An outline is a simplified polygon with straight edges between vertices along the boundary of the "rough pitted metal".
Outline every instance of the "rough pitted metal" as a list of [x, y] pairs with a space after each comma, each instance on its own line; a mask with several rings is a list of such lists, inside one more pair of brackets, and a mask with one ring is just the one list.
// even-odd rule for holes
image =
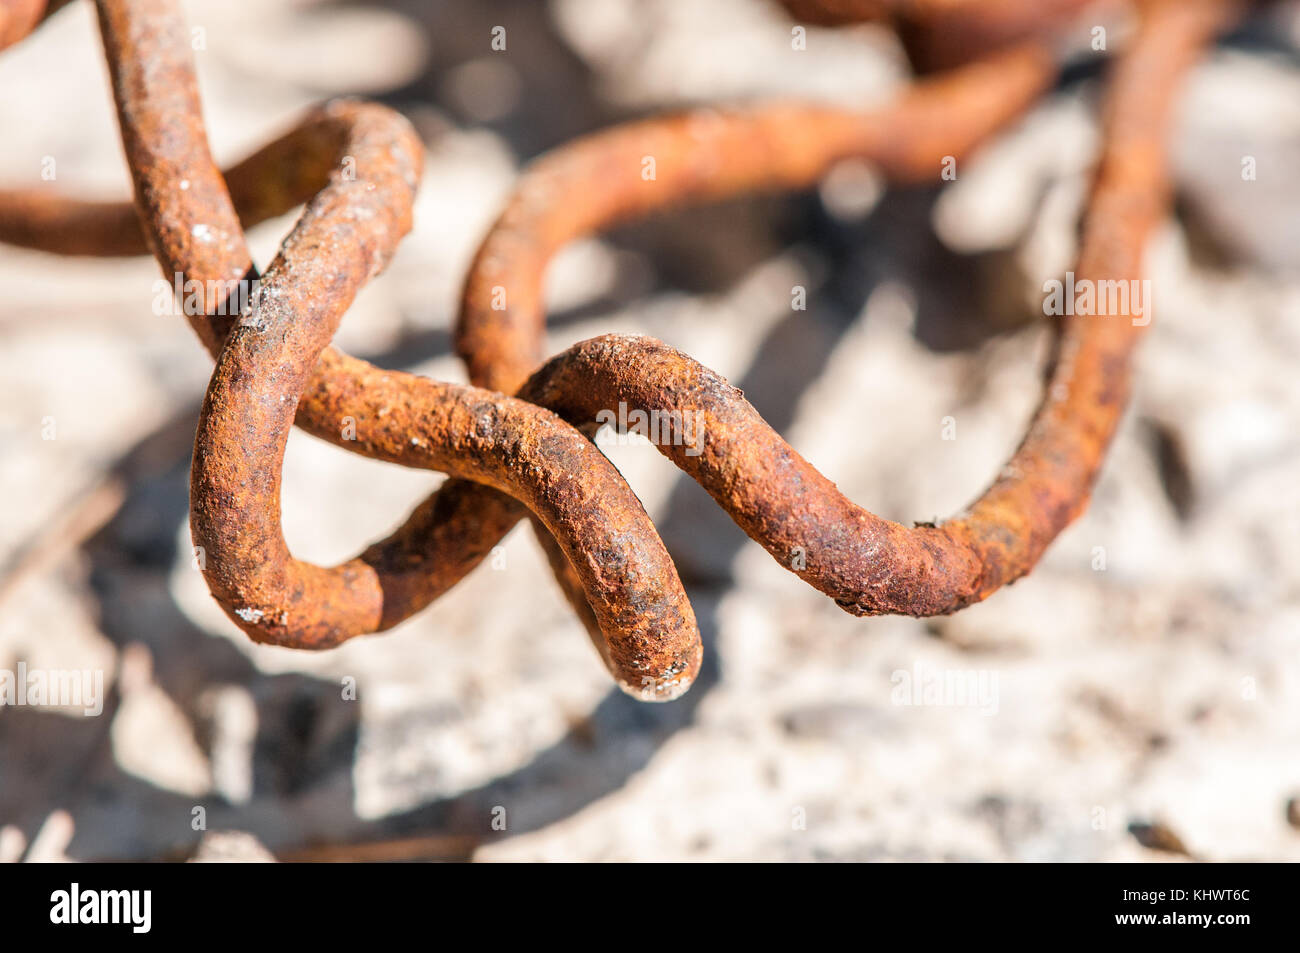
[[[674, 566], [634, 493], [594, 446], [548, 411], [501, 394], [377, 368], [325, 346], [360, 285], [385, 265], [406, 230], [423, 155], [420, 142], [404, 118], [382, 107], [342, 101], [324, 106], [303, 125], [318, 150], [288, 185], [279, 180], [266, 207], [284, 205], [309, 180], [331, 170], [262, 282], [250, 312], [240, 319], [215, 315], [224, 302], [210, 295], [205, 314], [190, 318], [197, 332], [218, 359], [196, 442], [191, 507], [195, 544], [204, 547], [206, 578], [219, 604], [254, 639], [297, 647], [322, 648], [397, 623], [458, 580], [521, 515], [518, 503], [497, 504], [479, 521], [486, 539], [454, 532], [471, 524], [437, 500], [420, 507], [389, 539], [331, 570], [293, 560], [279, 527], [279, 474], [288, 427], [294, 419], [314, 434], [371, 457], [473, 479], [523, 502], [557, 538], [583, 586], [608, 662], [622, 687], [642, 698], [671, 698], [688, 688], [701, 659], [698, 628]], [[101, 0], [100, 18], [141, 224], [166, 276], [213, 284], [254, 273], [235, 208], [208, 150], [182, 21], [169, 0]], [[452, 493], [450, 502], [481, 499], [487, 490]], [[427, 572], [413, 581], [412, 558]]]
[[[907, 527], [875, 516], [849, 500], [778, 436], [727, 381], [671, 347], [648, 338], [614, 334], [583, 342], [538, 366], [544, 356], [543, 275], [554, 253], [577, 236], [670, 207], [753, 191], [805, 188], [843, 157], [869, 158], [894, 182], [932, 181], [944, 157], [962, 155], [1023, 113], [1052, 82], [1057, 64], [1041, 34], [1085, 5], [1075, 0], [1037, 4], [1007, 0], [790, 0], [785, 6], [829, 20], [889, 19], [921, 65], [965, 64], [914, 86], [889, 107], [859, 112], [791, 102], [696, 112], [624, 125], [565, 145], [531, 165], [476, 257], [465, 288], [456, 341], [475, 387], [379, 369], [328, 346], [357, 290], [384, 267], [407, 230], [423, 160], [421, 143], [403, 118], [383, 107], [350, 101], [328, 103], [223, 176], [208, 150], [184, 23], [171, 0], [99, 0], [98, 10], [136, 204], [80, 202], [35, 190], [0, 193], [0, 240], [69, 254], [155, 254], [166, 277], [210, 288], [191, 324], [217, 361], [199, 424], [192, 477], [192, 527], [213, 596], [258, 641], [316, 649], [392, 626], [437, 597], [472, 569], [522, 516], [531, 514], [562, 586], [622, 688], [644, 699], [667, 700], [687, 690], [701, 663], [698, 629], [675, 569], [637, 498], [590, 440], [598, 414], [613, 407], [696, 413], [700, 445], [661, 440], [659, 449], [705, 487], [738, 524], [788, 569], [793, 550], [806, 554], [795, 571], [850, 612], [927, 615], [958, 610], [1028, 572], [1060, 530], [1082, 511], [1128, 397], [1132, 352], [1144, 329], [1122, 314], [1064, 319], [1042, 404], [1014, 458], [973, 506], [944, 524]], [[1164, 140], [1172, 103], [1186, 68], [1235, 9], [1228, 0], [1157, 0], [1142, 4], [1142, 28], [1115, 68], [1108, 90], [1103, 148], [1085, 218], [1077, 275], [1092, 280], [1139, 278], [1144, 241], [1167, 207]], [[281, 467], [288, 430], [293, 423], [343, 448], [389, 462], [453, 475], [392, 535], [341, 566], [322, 568], [293, 558], [280, 526]], [[243, 314], [224, 314], [230, 281], [257, 279], [242, 228], [307, 202]], [[0, 46], [17, 41], [58, 4], [0, 0]], [[654, 182], [640, 178], [644, 155], [657, 159]]]

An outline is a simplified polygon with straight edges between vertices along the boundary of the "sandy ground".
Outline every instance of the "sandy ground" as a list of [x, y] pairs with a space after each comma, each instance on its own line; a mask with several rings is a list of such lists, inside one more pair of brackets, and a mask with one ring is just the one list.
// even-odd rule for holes
[[[1300, 284], [1296, 269], [1300, 90], [1292, 5], [1207, 59], [1188, 85], [1176, 141], [1179, 210], [1148, 251], [1158, 317], [1142, 348], [1135, 398], [1086, 515], [1060, 537], [1031, 577], [954, 617], [856, 620], [778, 566], [648, 445], [606, 446], [660, 528], [687, 584], [707, 645], [706, 672], [684, 700], [646, 707], [615, 692], [525, 527], [508, 537], [504, 556], [392, 633], [316, 655], [252, 645], [216, 608], [191, 563], [186, 510], [189, 442], [210, 364], [182, 321], [151, 314], [152, 260], [90, 261], [0, 248], [0, 568], [16, 577], [0, 601], [0, 666], [104, 671], [104, 713], [0, 708], [0, 859], [191, 857], [210, 857], [381, 856], [493, 860], [979, 860], [1300, 859], [1300, 831], [1287, 825], [1287, 801], [1300, 795]], [[604, 331], [645, 332], [725, 374], [796, 447], [853, 498], [890, 519], [927, 520], [959, 510], [998, 472], [1036, 403], [1049, 330], [1035, 313], [1040, 282], [1067, 269], [1095, 138], [1096, 72], [1084, 69], [957, 175], [950, 189], [879, 193], [868, 169], [842, 169], [817, 192], [686, 211], [569, 248], [551, 272], [552, 351]], [[575, 134], [654, 109], [787, 92], [856, 103], [884, 100], [906, 75], [893, 41], [877, 30], [810, 31], [808, 51], [789, 50], [789, 23], [760, 0], [576, 0], [347, 7], [257, 4], [263, 23], [247, 31], [251, 2], [187, 3], [205, 46], [197, 55], [211, 139], [220, 160], [240, 157], [312, 102], [340, 92], [376, 96], [414, 119], [430, 149], [413, 235], [347, 315], [338, 344], [383, 365], [463, 381], [447, 335], [468, 260], [523, 161]], [[128, 189], [90, 9], [76, 4], [0, 60], [0, 185], [34, 185], [51, 157], [54, 189], [82, 195], [124, 196]], [[295, 432], [285, 466], [285, 532], [296, 555], [329, 564], [383, 535], [441, 478], [358, 459]], [[252, 233], [256, 260], [269, 261], [288, 218]], [[961, 704], [926, 690], [960, 677], [977, 690]], [[507, 53], [490, 53], [492, 26], [507, 26]], [[790, 310], [792, 286], [808, 287], [808, 310]], [[1246, 155], [1258, 160], [1255, 181], [1239, 174]]]

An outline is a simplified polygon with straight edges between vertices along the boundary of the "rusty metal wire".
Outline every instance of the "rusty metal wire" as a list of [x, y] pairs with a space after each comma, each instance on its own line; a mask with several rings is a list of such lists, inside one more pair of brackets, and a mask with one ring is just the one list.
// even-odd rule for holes
[[[816, 3], [824, 19], [888, 18], [903, 31], [915, 61], [957, 67], [915, 84], [891, 105], [867, 112], [783, 101], [728, 111], [706, 110], [615, 127], [562, 147], [530, 165], [470, 267], [455, 338], [474, 387], [378, 369], [328, 345], [359, 287], [382, 269], [407, 230], [423, 161], [422, 144], [404, 119], [384, 107], [351, 101], [330, 102], [223, 176], [210, 156], [183, 22], [171, 0], [98, 0], [97, 7], [136, 203], [87, 203], [34, 191], [0, 192], [0, 240], [50, 251], [98, 255], [153, 253], [167, 278], [198, 282], [206, 297], [190, 323], [217, 361], [198, 424], [191, 487], [191, 525], [212, 594], [234, 621], [258, 642], [319, 649], [390, 627], [423, 607], [468, 573], [521, 517], [531, 513], [560, 582], [620, 686], [643, 700], [669, 700], [689, 688], [702, 660], [698, 628], [675, 568], [636, 496], [589, 439], [600, 412], [614, 406], [697, 414], [703, 450], [696, 456], [671, 439], [657, 444], [785, 567], [795, 549], [807, 555], [797, 573], [851, 613], [930, 615], [961, 609], [1030, 571], [1052, 539], [1082, 511], [1128, 396], [1131, 356], [1143, 329], [1124, 314], [1064, 319], [1043, 401], [1018, 451], [991, 487], [964, 513], [936, 526], [903, 527], [860, 509], [787, 445], [727, 381], [680, 352], [650, 338], [610, 335], [581, 343], [545, 362], [542, 278], [549, 259], [572, 238], [665, 208], [753, 191], [804, 188], [844, 157], [869, 158], [894, 183], [933, 180], [944, 156], [961, 156], [1021, 115], [1053, 81], [1058, 61], [1045, 32], [1083, 5], [1071, 0], [1034, 7], [1023, 3]], [[1142, 27], [1110, 78], [1102, 154], [1085, 217], [1077, 275], [1096, 280], [1139, 278], [1143, 243], [1166, 209], [1165, 128], [1181, 75], [1235, 8], [1229, 0], [1155, 0], [1142, 6]], [[371, 458], [452, 475], [393, 535], [340, 566], [322, 568], [293, 558], [280, 528], [281, 466], [289, 428], [294, 425]], [[307, 203], [264, 277], [253, 267], [242, 228]], [[0, 0], [0, 46], [16, 41], [38, 22], [43, 4]], [[227, 296], [258, 279], [249, 308], [227, 315]], [[653, 184], [638, 175], [645, 154], [657, 159]], [[954, 32], [939, 10], [948, 10], [963, 29]], [[996, 50], [968, 63], [972, 47]]]
[[799, 22], [830, 26], [875, 22], [888, 25], [898, 34], [914, 67], [923, 72], [952, 68], [989, 54], [1005, 46], [1042, 36], [1045, 31], [1068, 22], [1085, 9], [1118, 5], [1100, 0], [777, 0]]

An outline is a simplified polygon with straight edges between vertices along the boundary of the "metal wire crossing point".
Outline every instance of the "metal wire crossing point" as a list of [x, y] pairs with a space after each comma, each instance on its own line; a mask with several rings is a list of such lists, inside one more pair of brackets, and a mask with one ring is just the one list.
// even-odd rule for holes
[[[0, 241], [74, 255], [155, 255], [168, 281], [204, 290], [190, 323], [216, 362], [198, 423], [191, 483], [191, 527], [212, 595], [255, 641], [321, 649], [398, 624], [454, 585], [523, 517], [531, 516], [562, 586], [620, 687], [644, 700], [669, 700], [688, 690], [701, 664], [700, 633], [676, 570], [639, 500], [590, 438], [614, 406], [661, 414], [676, 428], [689, 411], [699, 441], [656, 440], [659, 450], [702, 485], [747, 533], [788, 569], [795, 550], [805, 555], [794, 571], [852, 614], [936, 615], [960, 610], [1029, 572], [1058, 533], [1082, 511], [1129, 394], [1132, 354], [1145, 326], [1129, 313], [1063, 316], [1042, 402], [1012, 460], [971, 507], [945, 522], [907, 527], [875, 516], [849, 500], [773, 431], [735, 387], [688, 356], [651, 338], [623, 335], [594, 337], [544, 361], [543, 274], [552, 256], [572, 238], [663, 209], [755, 191], [805, 188], [845, 157], [867, 158], [895, 183], [934, 182], [945, 157], [959, 157], [1020, 116], [1055, 80], [1059, 33], [1088, 0], [784, 0], [806, 22], [891, 21], [925, 77], [883, 109], [856, 111], [785, 101], [727, 111], [709, 110], [621, 125], [560, 147], [531, 164], [473, 260], [455, 330], [474, 387], [375, 368], [329, 345], [357, 290], [384, 267], [408, 229], [423, 163], [422, 143], [403, 117], [380, 105], [338, 100], [318, 107], [288, 133], [223, 174], [214, 163], [207, 143], [185, 25], [172, 0], [98, 0], [96, 6], [136, 202], [88, 203], [35, 190], [0, 192]], [[1231, 0], [1147, 0], [1136, 35], [1110, 71], [1101, 152], [1084, 218], [1076, 276], [1094, 282], [1137, 280], [1145, 241], [1168, 207], [1164, 137], [1181, 79], [1204, 45], [1234, 17]], [[281, 466], [292, 424], [349, 451], [452, 476], [390, 536], [342, 565], [326, 568], [294, 559], [280, 529]], [[306, 203], [300, 218], [263, 275], [252, 263], [242, 229]], [[41, 0], [0, 0], [0, 47], [17, 42], [51, 11]], [[645, 155], [657, 163], [653, 183], [640, 176]]]

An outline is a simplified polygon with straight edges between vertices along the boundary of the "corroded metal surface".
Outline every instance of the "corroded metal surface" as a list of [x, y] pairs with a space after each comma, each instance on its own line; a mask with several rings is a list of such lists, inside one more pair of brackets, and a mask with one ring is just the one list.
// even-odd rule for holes
[[[385, 370], [325, 347], [359, 286], [382, 267], [407, 229], [423, 151], [405, 119], [379, 106], [331, 103], [306, 124], [314, 128], [329, 176], [267, 272], [246, 315], [222, 316], [224, 282], [254, 274], [234, 207], [208, 151], [181, 21], [168, 1], [102, 0], [100, 17], [141, 223], [166, 276], [179, 275], [208, 287], [205, 313], [190, 318], [202, 340], [219, 356], [197, 436], [192, 489], [192, 526], [215, 598], [254, 639], [305, 648], [321, 648], [396, 623], [450, 585], [486, 550], [438, 500], [421, 507], [392, 537], [344, 565], [329, 570], [292, 559], [279, 527], [279, 474], [288, 427], [295, 419], [314, 434], [375, 458], [475, 479], [525, 502], [557, 538], [579, 577], [602, 634], [603, 654], [622, 687], [642, 698], [671, 698], [688, 688], [701, 660], [698, 630], [675, 569], [637, 498], [596, 448], [551, 413], [503, 395]], [[519, 516], [516, 504], [497, 505], [506, 512], [482, 520], [488, 533], [507, 530]], [[412, 559], [436, 578], [411, 583]], [[472, 549], [443, 563], [437, 546]], [[454, 499], [474, 499], [474, 492], [462, 491]]]
[[[151, 253], [135, 207], [131, 202], [87, 201], [53, 193], [47, 189], [0, 190], [0, 243], [62, 254], [102, 257], [127, 257]], [[327, 183], [337, 151], [338, 121], [325, 110], [316, 110], [303, 117], [295, 127], [221, 174], [242, 226], [245, 230], [303, 204]]]
[[[687, 357], [649, 338], [605, 337], [581, 344], [550, 361], [519, 393], [579, 424], [622, 402], [643, 412], [674, 410], [696, 413], [704, 452], [691, 456], [682, 443], [659, 441], [659, 449], [706, 488], [735, 521], [781, 563], [854, 614], [943, 615], [978, 601], [1030, 571], [1054, 537], [1082, 511], [1128, 397], [1131, 352], [1147, 323], [1127, 312], [1066, 318], [1046, 396], [1022, 445], [997, 480], [964, 514], [937, 526], [906, 527], [875, 516], [850, 501], [771, 430], [737, 390]], [[575, 236], [655, 206], [761, 187], [793, 186], [816, 177], [823, 161], [841, 154], [869, 155], [897, 180], [932, 176], [942, 153], [1017, 114], [1049, 69], [1043, 52], [1032, 46], [968, 68], [904, 97], [884, 122], [849, 130], [831, 122], [833, 145], [821, 153], [808, 136], [785, 138], [792, 117], [776, 118], [770, 128], [725, 115], [705, 124], [649, 122], [568, 146], [531, 168], [470, 269], [457, 341], [475, 382], [512, 391], [536, 362], [543, 345], [542, 278], [552, 253]], [[1140, 280], [1142, 245], [1168, 204], [1163, 145], [1170, 107], [1183, 71], [1224, 18], [1227, 4], [1199, 2], [1153, 4], [1132, 50], [1118, 63], [1108, 99], [1105, 145], [1084, 222], [1084, 238], [1076, 271], [1080, 283]], [[635, 174], [641, 153], [657, 156], [662, 174], [651, 186]], [[506, 307], [493, 309], [503, 290]]]
[[[542, 279], [551, 256], [573, 238], [656, 210], [748, 192], [806, 187], [843, 157], [867, 157], [894, 182], [936, 181], [944, 157], [962, 155], [1021, 114], [1052, 81], [1057, 64], [1038, 32], [1083, 5], [1069, 0], [1033, 7], [1019, 2], [818, 3], [824, 19], [888, 18], [931, 34], [965, 37], [928, 58], [964, 62], [982, 44], [1002, 51], [916, 85], [890, 106], [862, 113], [786, 101], [731, 111], [706, 110], [620, 126], [563, 147], [533, 163], [477, 255], [466, 284], [456, 341], [476, 386], [453, 385], [374, 367], [328, 346], [358, 288], [382, 269], [407, 229], [423, 160], [421, 144], [405, 120], [383, 107], [344, 100], [320, 107], [286, 134], [222, 176], [209, 152], [183, 23], [170, 0], [99, 0], [99, 14], [136, 204], [76, 202], [33, 191], [0, 193], [0, 240], [68, 253], [129, 255], [151, 249], [168, 280], [199, 281], [204, 297], [190, 322], [217, 362], [199, 423], [192, 480], [192, 527], [213, 596], [257, 641], [316, 649], [394, 625], [453, 585], [530, 511], [562, 585], [620, 686], [641, 698], [667, 700], [688, 688], [700, 665], [699, 632], [674, 567], [634, 493], [588, 439], [600, 414], [621, 401], [634, 409], [697, 414], [698, 454], [671, 438], [657, 444], [781, 563], [853, 613], [945, 614], [979, 600], [1029, 571], [1056, 534], [1082, 510], [1128, 396], [1131, 354], [1143, 328], [1127, 313], [1065, 319], [1042, 404], [1019, 450], [992, 486], [967, 511], [940, 525], [907, 527], [878, 518], [850, 501], [778, 436], [733, 387], [682, 353], [646, 337], [608, 336], [586, 341], [544, 363]], [[1138, 279], [1143, 242], [1167, 206], [1163, 143], [1172, 102], [1185, 69], [1233, 10], [1225, 0], [1145, 3], [1142, 29], [1115, 69], [1107, 101], [1106, 134], [1075, 273], [1090, 281]], [[341, 447], [388, 462], [443, 471], [454, 476], [391, 536], [341, 566], [323, 568], [293, 558], [280, 528], [280, 472], [288, 429], [293, 423]], [[301, 218], [260, 281], [241, 228], [305, 203]], [[0, 2], [0, 45], [18, 39], [38, 21], [44, 4]], [[228, 308], [234, 287], [259, 279], [249, 308]]]
[[[542, 359], [544, 322], [541, 282], [547, 263], [562, 246], [579, 236], [660, 210], [762, 190], [789, 190], [814, 184], [835, 162], [849, 157], [870, 159], [893, 183], [938, 182], [946, 156], [959, 158], [1015, 119], [1049, 86], [1057, 70], [1047, 49], [1032, 43], [918, 84], [883, 109], [859, 112], [794, 102], [769, 104], [741, 111], [705, 110], [624, 125], [580, 139], [536, 160], [524, 173], [504, 211], [478, 250], [466, 284], [456, 336], [457, 351], [467, 364], [473, 383], [513, 392]], [[644, 178], [645, 158], [654, 158], [654, 179]]]

